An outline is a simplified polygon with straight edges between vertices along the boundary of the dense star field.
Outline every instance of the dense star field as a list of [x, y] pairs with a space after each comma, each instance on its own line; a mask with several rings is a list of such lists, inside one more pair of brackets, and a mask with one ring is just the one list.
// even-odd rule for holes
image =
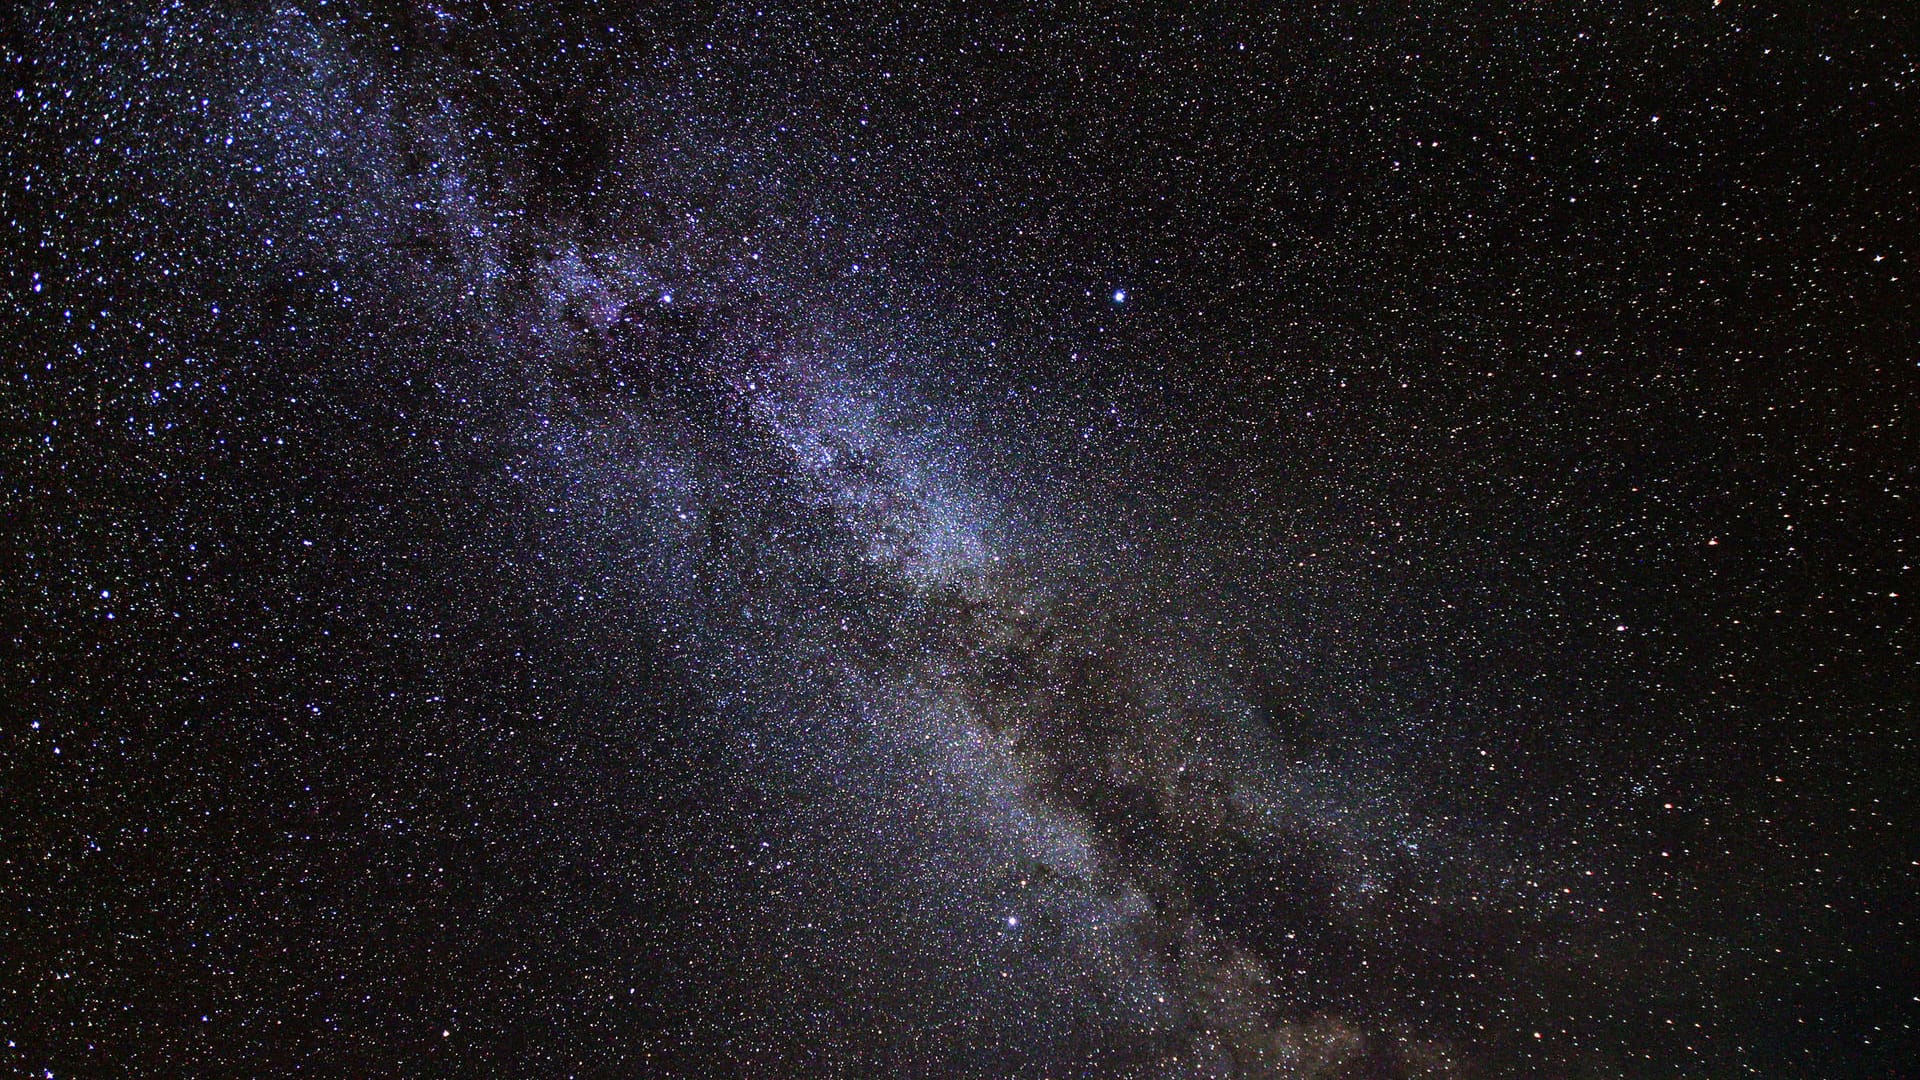
[[1895, 1077], [1920, 1066], [1914, 526], [1919, 415], [1920, 27], [1898, 8], [1785, 13], [1754, 3], [1471, 5], [1433, 3], [1011, 7], [209, 3], [33, 3], [5, 38], [0, 185], [0, 1071], [28, 1077], [1305, 1078]]

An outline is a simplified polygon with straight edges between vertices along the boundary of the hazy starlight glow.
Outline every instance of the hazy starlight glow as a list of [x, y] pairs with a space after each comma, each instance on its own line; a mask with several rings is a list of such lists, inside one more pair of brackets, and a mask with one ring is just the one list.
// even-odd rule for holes
[[1187, 11], [414, 4], [222, 5], [37, 5], [20, 15], [5, 200], [15, 346], [4, 379], [8, 750], [6, 900], [6, 1074], [1188, 1080], [1897, 1075], [1920, 1055], [1910, 1020], [1911, 621], [1912, 333], [1911, 50], [1872, 13], [1798, 23], [1718, 4], [1633, 18], [1578, 5], [1461, 21], [1437, 5], [1368, 19], [1324, 5], [1224, 5]]

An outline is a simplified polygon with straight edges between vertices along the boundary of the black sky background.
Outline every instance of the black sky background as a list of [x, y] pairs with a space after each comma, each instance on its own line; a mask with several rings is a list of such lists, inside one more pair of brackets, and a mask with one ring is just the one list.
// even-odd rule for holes
[[27, 9], [7, 41], [0, 715], [0, 1061], [21, 1075], [1048, 1076], [1896, 1076], [1914, 1062], [1914, 463], [1915, 25], [1899, 8], [1378, 4], [934, 9], [319, 4]]

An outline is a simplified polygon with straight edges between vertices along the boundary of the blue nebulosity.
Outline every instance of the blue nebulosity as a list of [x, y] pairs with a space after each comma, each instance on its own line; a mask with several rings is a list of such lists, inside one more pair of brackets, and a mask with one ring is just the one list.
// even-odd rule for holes
[[0, 495], [6, 515], [3, 787], [18, 831], [1, 879], [0, 1061], [21, 1075], [434, 1075], [1161, 1078], [1890, 1075], [1915, 1054], [1904, 904], [1911, 882], [1910, 501], [1914, 372], [1901, 329], [1910, 282], [1911, 66], [1888, 16], [1802, 21], [1725, 7], [1457, 16], [1440, 11], [936, 12], [907, 7], [652, 9], [331, 3], [30, 8], [4, 54], [16, 88], [0, 198], [9, 280]]

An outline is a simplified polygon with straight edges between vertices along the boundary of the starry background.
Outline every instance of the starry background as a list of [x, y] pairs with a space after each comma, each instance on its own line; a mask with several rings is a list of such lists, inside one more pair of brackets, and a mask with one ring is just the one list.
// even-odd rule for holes
[[1360, 3], [1055, 7], [511, 6], [503, 3], [35, 4], [5, 32], [0, 409], [0, 1068], [28, 1076], [1303, 1077], [1892, 1077], [1916, 1066], [1914, 512], [1920, 33], [1898, 5]]

